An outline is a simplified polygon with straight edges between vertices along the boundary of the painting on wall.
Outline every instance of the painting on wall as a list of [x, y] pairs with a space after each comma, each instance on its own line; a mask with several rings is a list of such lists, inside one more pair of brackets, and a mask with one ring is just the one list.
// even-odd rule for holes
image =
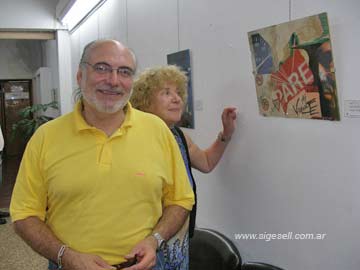
[[339, 121], [340, 119], [334, 65], [327, 13], [316, 15], [272, 26], [249, 32], [248, 35], [252, 57], [253, 70], [260, 114], [267, 116], [331, 120]]
[[190, 128], [194, 128], [194, 117], [193, 100], [192, 81], [191, 76], [190, 53], [190, 49], [177, 52], [167, 55], [167, 63], [170, 65], [174, 65], [179, 66], [181, 70], [185, 72], [188, 79], [188, 92], [187, 101], [185, 107], [184, 112], [180, 121], [177, 125], [181, 127]]

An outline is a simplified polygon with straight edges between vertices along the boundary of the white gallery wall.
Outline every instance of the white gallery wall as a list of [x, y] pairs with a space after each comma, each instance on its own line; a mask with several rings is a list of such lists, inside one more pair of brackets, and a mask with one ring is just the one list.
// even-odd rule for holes
[[55, 17], [55, 10], [58, 0], [0, 0], [0, 29], [4, 30], [21, 29], [31, 29], [38, 30], [55, 29], [60, 26]]
[[[358, 71], [360, 40], [360, 2], [356, 0], [291, 0], [246, 0], [242, 1], [232, 0], [219, 1], [215, 0], [109, 0], [71, 35], [72, 70], [76, 70], [81, 52], [86, 43], [96, 38], [117, 38], [133, 49], [138, 57], [140, 70], [153, 65], [166, 64], [166, 54], [190, 48], [192, 57], [194, 102], [197, 106], [194, 130], [186, 130], [200, 147], [207, 147], [214, 141], [221, 128], [220, 115], [224, 106], [233, 105], [238, 108], [238, 127], [221, 162], [211, 174], [195, 173], [198, 186], [199, 207], [197, 225], [218, 230], [234, 241], [245, 261], [260, 261], [274, 264], [289, 270], [333, 270], [338, 269], [359, 270], [360, 235], [357, 231], [360, 226], [359, 170], [360, 158], [360, 119], [343, 117], [343, 101], [347, 99], [360, 100], [360, 90], [358, 84]], [[321, 13], [328, 12], [332, 40], [341, 115], [341, 122], [296, 119], [266, 118], [259, 115], [247, 35], [249, 31], [294, 19]], [[326, 234], [324, 240], [236, 240], [233, 234], [240, 233], [319, 233]], [[73, 80], [74, 89], [77, 83]]]

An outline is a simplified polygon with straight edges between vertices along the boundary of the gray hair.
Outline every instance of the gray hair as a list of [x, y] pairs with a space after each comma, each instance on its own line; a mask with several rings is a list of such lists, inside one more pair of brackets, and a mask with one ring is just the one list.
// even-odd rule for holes
[[77, 88], [73, 91], [73, 95], [72, 93], [74, 103], [76, 103], [80, 100], [82, 100], [83, 96], [82, 92], [79, 86], [78, 88]]

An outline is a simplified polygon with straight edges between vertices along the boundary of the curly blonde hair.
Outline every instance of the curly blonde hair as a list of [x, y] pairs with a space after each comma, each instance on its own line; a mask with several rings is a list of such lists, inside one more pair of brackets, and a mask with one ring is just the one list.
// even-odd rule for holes
[[187, 84], [188, 80], [185, 72], [181, 71], [180, 68], [174, 65], [170, 65], [166, 66], [162, 66], [150, 68], [141, 73], [138, 77], [134, 82], [133, 87], [133, 92], [130, 101], [133, 107], [140, 110], [145, 111], [150, 107], [152, 98], [155, 94], [163, 88], [165, 83], [173, 84], [177, 87], [179, 91], [179, 95], [184, 103], [186, 103], [187, 95]]

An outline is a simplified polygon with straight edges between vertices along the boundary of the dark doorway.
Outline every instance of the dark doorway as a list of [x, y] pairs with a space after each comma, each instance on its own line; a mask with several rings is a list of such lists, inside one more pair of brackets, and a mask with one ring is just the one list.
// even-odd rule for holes
[[19, 111], [27, 106], [31, 105], [32, 80], [26, 79], [24, 80], [0, 80], [0, 123], [4, 138], [4, 147], [2, 155], [3, 162], [2, 163], [2, 181], [0, 181], [0, 208], [5, 208], [9, 207], [11, 195], [19, 165], [21, 159], [27, 142], [18, 134], [12, 139], [12, 125], [20, 120]]
[[4, 137], [4, 142], [5, 144], [3, 154], [3, 158], [21, 157], [25, 148], [27, 142], [18, 134], [12, 138], [12, 126], [21, 119], [19, 115], [19, 111], [24, 108], [31, 105], [31, 98], [32, 80], [0, 80], [0, 122], [2, 130]]

